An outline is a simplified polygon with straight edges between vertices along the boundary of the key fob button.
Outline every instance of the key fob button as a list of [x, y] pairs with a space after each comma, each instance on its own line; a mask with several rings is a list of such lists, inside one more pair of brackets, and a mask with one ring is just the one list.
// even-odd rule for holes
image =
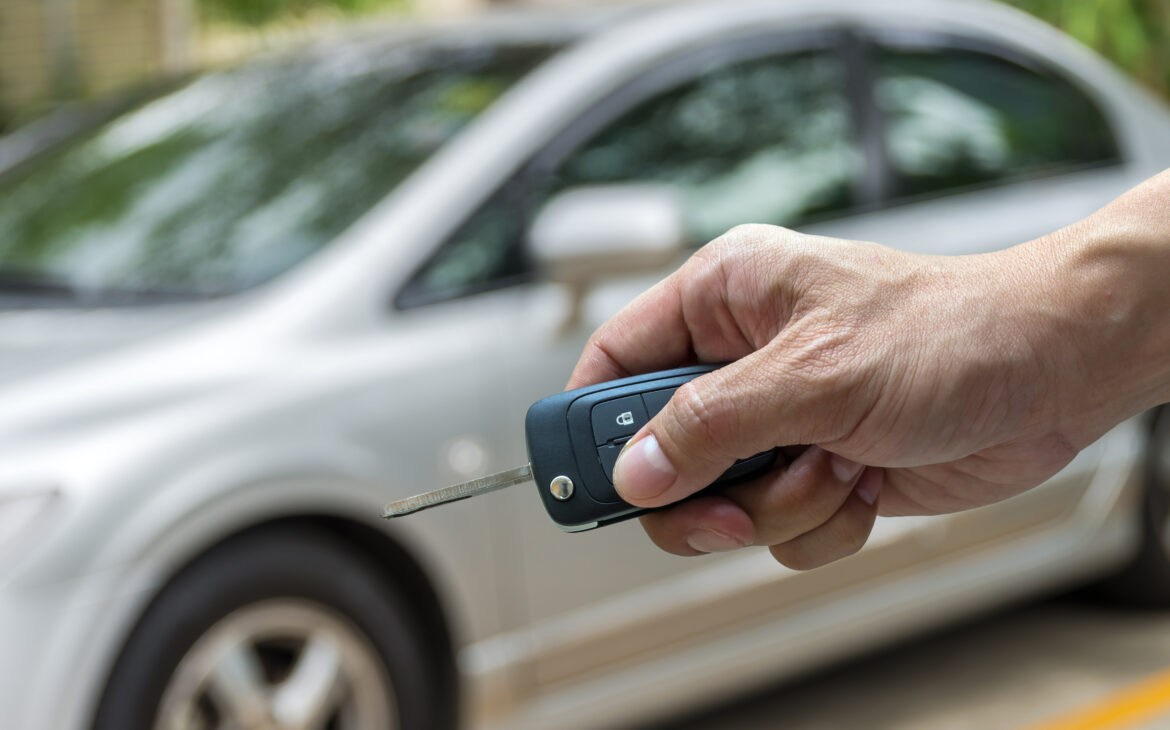
[[599, 403], [592, 407], [591, 420], [596, 445], [601, 445], [618, 438], [631, 436], [648, 420], [645, 408], [640, 395], [632, 395]]
[[600, 502], [616, 502], [621, 501], [612, 485], [613, 471], [618, 455], [623, 445], [606, 445], [598, 448], [597, 452], [604, 473], [608, 481], [602, 484], [587, 481], [586, 485], [591, 497]]
[[678, 388], [670, 388], [641, 394], [649, 417], [651, 418], [663, 409], [676, 390]]
[[600, 462], [606, 477], [611, 484], [613, 480], [613, 470], [619, 453], [624, 444], [619, 445], [611, 445], [603, 446], [598, 448], [598, 454]]

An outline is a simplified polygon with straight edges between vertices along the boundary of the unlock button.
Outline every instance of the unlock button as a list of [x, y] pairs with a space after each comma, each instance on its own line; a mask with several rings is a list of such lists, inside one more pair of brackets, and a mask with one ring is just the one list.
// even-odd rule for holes
[[591, 413], [591, 421], [596, 444], [601, 445], [616, 439], [633, 435], [647, 420], [647, 414], [640, 395], [633, 395], [599, 403], [594, 406]]

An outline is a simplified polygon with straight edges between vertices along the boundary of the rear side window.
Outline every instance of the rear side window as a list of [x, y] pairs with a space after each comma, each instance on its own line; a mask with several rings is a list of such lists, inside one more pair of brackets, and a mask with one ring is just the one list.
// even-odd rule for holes
[[936, 194], [965, 187], [995, 184], [1117, 162], [1120, 155], [1108, 122], [1092, 100], [1066, 79], [1041, 68], [1027, 67], [998, 56], [964, 49], [898, 50], [887, 48], [877, 50], [875, 100], [882, 114], [895, 198]]

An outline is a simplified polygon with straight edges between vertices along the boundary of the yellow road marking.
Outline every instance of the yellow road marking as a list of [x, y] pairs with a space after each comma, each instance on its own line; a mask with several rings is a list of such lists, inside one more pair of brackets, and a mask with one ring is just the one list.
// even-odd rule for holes
[[1161, 715], [1170, 714], [1170, 668], [1120, 690], [1094, 703], [1050, 720], [1029, 726], [1024, 730], [1117, 730], [1136, 727]]

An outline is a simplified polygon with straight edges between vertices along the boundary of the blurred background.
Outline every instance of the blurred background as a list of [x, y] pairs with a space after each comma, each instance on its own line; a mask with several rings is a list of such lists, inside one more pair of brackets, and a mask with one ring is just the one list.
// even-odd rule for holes
[[[523, 463], [526, 406], [561, 388], [590, 331], [712, 237], [741, 222], [763, 222], [943, 255], [987, 253], [1079, 219], [1170, 163], [1170, 0], [953, 0], [673, 3], [458, 0], [0, 0], [0, 727], [57, 730], [373, 730], [377, 728], [1011, 728], [1166, 727], [1170, 708], [1170, 418], [1161, 408], [1120, 425], [1037, 491], [977, 511], [928, 519], [882, 519], [860, 554], [806, 574], [783, 569], [761, 550], [683, 560], [653, 551], [634, 521], [568, 536], [549, 520], [531, 484], [389, 523], [377, 518], [384, 502]], [[629, 433], [596, 445], [600, 467]]]
[[[480, 0], [156, 0], [6, 0], [0, 20], [0, 132], [9, 131], [61, 105], [139, 88], [147, 82], [316, 36], [342, 26], [368, 22], [469, 17], [494, 10], [524, 7], [587, 5], [581, 0], [554, 0], [519, 2]], [[1170, 5], [1160, 0], [1090, 0], [1082, 3], [1057, 0], [1013, 0], [1012, 4], [1057, 27], [1097, 51], [1152, 90], [1165, 96], [1170, 84]]]

